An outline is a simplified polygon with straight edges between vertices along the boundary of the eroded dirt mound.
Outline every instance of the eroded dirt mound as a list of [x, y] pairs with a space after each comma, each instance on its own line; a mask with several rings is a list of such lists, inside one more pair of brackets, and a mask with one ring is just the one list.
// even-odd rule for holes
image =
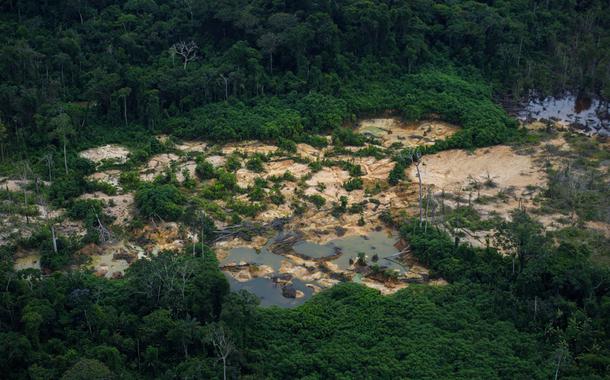
[[257, 141], [245, 141], [240, 143], [234, 143], [223, 146], [221, 150], [223, 154], [228, 155], [234, 152], [240, 152], [249, 155], [256, 153], [265, 154], [271, 153], [277, 151], [279, 147], [272, 145], [264, 144]]
[[218, 155], [213, 155], [205, 158], [205, 160], [211, 164], [216, 168], [223, 167], [226, 163], [226, 157]]
[[117, 163], [124, 163], [127, 161], [129, 154], [129, 150], [123, 146], [110, 144], [94, 148], [88, 149], [79, 153], [79, 156], [86, 159], [98, 164], [104, 161], [109, 161]]
[[291, 159], [287, 160], [272, 161], [265, 164], [265, 170], [267, 177], [271, 176], [275, 176], [277, 177], [282, 176], [285, 172], [289, 172], [297, 178], [299, 178], [309, 173], [309, 167], [305, 164], [295, 162]]
[[114, 217], [115, 219], [114, 223], [120, 225], [126, 224], [133, 219], [135, 212], [134, 197], [133, 193], [129, 193], [117, 195], [108, 195], [101, 192], [91, 193], [83, 194], [79, 199], [95, 199], [103, 201], [104, 205], [105, 205], [104, 212]]
[[184, 152], [197, 152], [201, 153], [205, 151], [208, 145], [206, 142], [198, 141], [185, 141], [180, 144], [176, 144], [176, 149], [177, 149]]
[[118, 189], [120, 189], [120, 179], [121, 171], [112, 169], [104, 171], [100, 172], [97, 172], [87, 177], [87, 179], [91, 181], [95, 181], [109, 184], [113, 186]]
[[162, 174], [169, 169], [171, 164], [178, 161], [179, 157], [172, 153], [166, 153], [153, 156], [148, 162], [145, 167], [141, 172], [140, 178], [145, 181], [152, 181], [158, 176]]
[[343, 183], [349, 179], [349, 173], [346, 171], [336, 167], [325, 167], [313, 174], [312, 176], [306, 183], [309, 187], [305, 192], [306, 195], [318, 194], [326, 198], [327, 200], [336, 201], [343, 195], [347, 195], [347, 191], [343, 187]]
[[[545, 174], [535, 163], [531, 156], [520, 155], [516, 153], [508, 146], [497, 146], [489, 148], [476, 149], [472, 154], [463, 150], [451, 150], [423, 157], [420, 167], [423, 183], [433, 185], [438, 189], [444, 189], [452, 191], [461, 191], [480, 183], [481, 187], [480, 194], [490, 194], [497, 193], [498, 189], [510, 187], [523, 189], [528, 186], [541, 186], [545, 184]], [[412, 165], [409, 171], [409, 177], [416, 181], [416, 167]]]
[[357, 131], [362, 134], [368, 135], [379, 139], [384, 147], [388, 147], [396, 143], [398, 143], [406, 147], [428, 145], [432, 145], [437, 140], [442, 140], [454, 134], [458, 129], [458, 127], [445, 123], [437, 121], [428, 121], [406, 124], [396, 118], [377, 118], [362, 120], [358, 125]]

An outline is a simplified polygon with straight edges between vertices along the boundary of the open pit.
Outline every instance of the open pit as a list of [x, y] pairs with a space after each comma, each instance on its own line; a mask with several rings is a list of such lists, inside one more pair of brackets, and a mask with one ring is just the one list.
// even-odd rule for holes
[[[260, 296], [263, 305], [297, 306], [312, 295], [339, 282], [354, 281], [390, 294], [413, 283], [444, 284], [443, 279], [429, 279], [428, 271], [411, 257], [407, 242], [401, 241], [397, 233], [382, 223], [379, 217], [385, 213], [400, 218], [402, 214], [417, 215], [419, 187], [415, 164], [406, 168], [405, 179], [393, 187], [388, 182], [388, 177], [395, 164], [387, 148], [429, 145], [456, 132], [457, 127], [436, 120], [408, 124], [394, 118], [362, 120], [355, 131], [375, 138], [371, 143], [380, 149], [374, 157], [356, 153], [360, 148], [336, 150], [332, 145], [321, 150], [299, 142], [296, 153], [284, 153], [275, 146], [254, 141], [248, 141], [220, 146], [194, 140], [175, 145], [175, 150], [153, 156], [139, 168], [140, 180], [150, 181], [166, 173], [173, 173], [179, 184], [185, 179], [183, 171], [195, 180], [195, 187], [181, 187], [181, 191], [195, 197], [215, 180], [201, 182], [197, 177], [192, 153], [197, 154], [217, 168], [226, 167], [229, 155], [238, 154], [243, 166], [234, 172], [240, 189], [230, 199], [204, 199], [220, 210], [230, 212], [231, 201], [249, 203], [255, 180], [263, 189], [263, 198], [257, 202], [264, 206], [253, 216], [242, 216], [243, 224], [263, 226], [252, 235], [232, 235], [216, 242], [213, 248], [233, 289], [247, 289]], [[424, 156], [420, 163], [424, 195], [430, 192], [434, 201], [449, 209], [470, 204], [484, 218], [510, 218], [510, 212], [518, 207], [537, 208], [536, 197], [541, 195], [547, 183], [545, 165], [561, 165], [558, 153], [563, 154], [568, 147], [562, 136], [558, 135], [533, 152], [520, 152], [508, 146], [496, 146], [472, 151], [452, 150]], [[181, 251], [187, 244], [199, 241], [185, 225], [158, 221], [130, 231], [130, 236], [89, 249], [85, 255], [91, 257], [89, 265], [98, 275], [110, 278], [120, 277], [132, 261], [166, 250]], [[105, 204], [104, 211], [115, 218], [114, 227], [127, 227], [135, 215], [134, 194], [122, 192], [119, 181], [121, 170], [113, 169], [95, 172], [88, 180], [110, 183], [120, 191], [116, 196], [99, 192], [81, 195], [81, 199], [99, 199]], [[82, 151], [81, 156], [96, 162], [124, 162], [129, 154], [128, 150], [115, 144]], [[465, 239], [475, 245], [483, 246], [493, 231], [465, 231]], [[260, 173], [250, 170], [244, 164], [255, 154], [268, 155]], [[210, 213], [220, 231], [231, 226], [231, 218], [222, 213]], [[554, 228], [561, 216], [541, 214], [540, 219], [547, 228]], [[35, 256], [26, 255], [16, 263], [20, 267], [36, 266]], [[346, 183], [353, 179], [354, 174], [362, 181], [361, 187], [347, 190]], [[272, 192], [281, 194], [282, 202], [270, 202]], [[11, 190], [20, 190], [22, 185], [11, 179]], [[360, 166], [359, 175], [352, 172], [354, 166]]]
[[436, 140], [442, 140], [454, 134], [460, 128], [443, 122], [435, 121], [427, 121], [415, 123], [405, 123], [397, 118], [377, 118], [364, 120], [359, 123], [356, 131], [361, 134], [370, 136], [380, 140], [383, 147], [389, 147], [395, 144], [399, 144], [405, 147], [412, 147], [429, 145], [433, 145]]

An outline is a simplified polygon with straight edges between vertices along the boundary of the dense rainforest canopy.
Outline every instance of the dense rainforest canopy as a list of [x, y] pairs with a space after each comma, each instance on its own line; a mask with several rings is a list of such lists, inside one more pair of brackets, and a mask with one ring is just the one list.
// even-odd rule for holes
[[[418, 95], [411, 90], [395, 93], [394, 88], [404, 86], [405, 76], [434, 68], [491, 84], [484, 89], [488, 96], [517, 99], [534, 90], [544, 94], [568, 90], [610, 96], [610, 10], [607, 0], [570, 1], [525, 0], [511, 1], [351, 1], [197, 1], [193, 0], [63, 1], [37, 1], [15, 0], [2, 3], [0, 78], [0, 118], [7, 129], [5, 135], [23, 140], [26, 145], [43, 145], [85, 133], [99, 135], [99, 125], [126, 126], [134, 124], [155, 130], [219, 139], [246, 137], [270, 138], [279, 129], [285, 136], [294, 137], [301, 127], [310, 130], [333, 128], [359, 114], [379, 111], [380, 105], [393, 107], [410, 119], [420, 116]], [[367, 94], [369, 101], [354, 101], [360, 94]]]
[[[0, 377], [19, 379], [184, 379], [217, 378], [268, 379], [516, 379], [608, 379], [610, 375], [610, 272], [589, 260], [593, 252], [574, 226], [572, 239], [552, 236], [523, 210], [503, 225], [503, 238], [514, 253], [514, 260], [492, 248], [471, 248], [434, 227], [425, 228], [407, 218], [386, 218], [410, 244], [414, 258], [430, 269], [430, 277], [448, 280], [447, 286], [414, 285], [387, 297], [355, 283], [341, 284], [324, 291], [296, 309], [260, 308], [252, 293], [232, 292], [213, 252], [205, 244], [135, 262], [120, 280], [101, 279], [86, 271], [68, 270], [74, 253], [86, 243], [99, 242], [95, 227], [107, 221], [99, 201], [76, 199], [84, 192], [117, 190], [83, 179], [94, 171], [92, 163], [77, 157], [78, 150], [107, 143], [120, 143], [131, 149], [120, 180], [122, 188], [133, 192], [141, 220], [156, 217], [189, 225], [199, 223], [209, 244], [216, 230], [212, 218], [199, 219], [194, 201], [170, 178], [142, 185], [135, 167], [165, 148], [155, 135], [223, 142], [247, 139], [268, 140], [290, 151], [298, 141], [321, 147], [328, 142], [316, 134], [327, 133], [340, 145], [363, 145], [363, 137], [346, 128], [362, 116], [388, 113], [412, 121], [431, 116], [461, 126], [452, 137], [420, 150], [424, 154], [451, 148], [470, 149], [529, 138], [498, 103], [519, 101], [535, 92], [538, 96], [568, 91], [596, 96], [607, 102], [610, 95], [610, 3], [606, 0], [404, 0], [217, 0], [9, 0], [0, 3], [0, 175], [50, 180], [40, 189], [41, 199], [85, 224], [88, 233], [79, 241], [59, 236], [46, 227], [25, 240], [0, 247]], [[216, 181], [204, 193], [207, 200], [240, 193], [234, 173], [198, 161], [196, 175]], [[556, 206], [581, 211], [587, 206], [599, 222], [606, 189], [578, 193], [580, 203]], [[43, 270], [13, 270], [13, 257], [17, 249], [39, 249]], [[398, 183], [413, 160], [398, 153], [388, 181]], [[28, 216], [27, 193], [0, 192], [0, 199], [25, 203], [18, 212]], [[254, 212], [248, 203], [234, 203], [236, 221]], [[558, 182], [550, 190], [563, 202], [566, 187]], [[254, 172], [264, 164], [258, 156], [245, 163]], [[354, 178], [345, 187], [363, 187]]]

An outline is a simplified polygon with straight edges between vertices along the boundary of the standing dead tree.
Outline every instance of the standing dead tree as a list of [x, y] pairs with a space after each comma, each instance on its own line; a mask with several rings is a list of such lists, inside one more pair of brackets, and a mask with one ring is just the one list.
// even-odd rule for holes
[[224, 330], [222, 326], [217, 326], [213, 328], [211, 338], [212, 344], [213, 344], [219, 358], [223, 364], [223, 380], [226, 380], [227, 376], [226, 371], [226, 365], [228, 357], [236, 350], [235, 346], [231, 340], [227, 335]]
[[100, 242], [103, 243], [107, 242], [107, 241], [111, 240], [112, 236], [110, 231], [104, 226], [99, 217], [97, 213], [98, 212], [94, 212], [98, 225], [96, 229], [97, 229], [99, 236]]
[[422, 176], [420, 168], [421, 160], [421, 156], [422, 156], [420, 151], [416, 149], [412, 149], [405, 153], [406, 157], [415, 165], [416, 169], [416, 175], [418, 179], [419, 191], [418, 197], [419, 209], [419, 226], [421, 227], [423, 223], [424, 219], [423, 198], [423, 187]]
[[181, 56], [183, 61], [183, 68], [186, 70], [188, 63], [198, 58], [197, 52], [199, 48], [197, 44], [193, 41], [187, 42], [181, 41], [174, 44], [170, 49], [171, 53]]

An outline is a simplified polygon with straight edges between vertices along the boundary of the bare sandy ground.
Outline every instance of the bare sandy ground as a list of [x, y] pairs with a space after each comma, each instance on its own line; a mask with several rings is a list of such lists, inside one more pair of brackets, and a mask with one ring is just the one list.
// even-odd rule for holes
[[279, 177], [288, 171], [297, 178], [307, 175], [310, 171], [308, 165], [301, 163], [297, 163], [290, 159], [286, 160], [282, 160], [272, 161], [265, 163], [265, 167], [266, 177], [275, 176]]
[[[386, 227], [378, 220], [381, 213], [388, 210], [394, 217], [404, 213], [415, 215], [418, 211], [418, 188], [414, 165], [407, 169], [407, 180], [396, 186], [391, 186], [386, 182], [394, 164], [391, 158], [357, 157], [350, 154], [332, 155], [332, 159], [347, 161], [361, 166], [366, 190], [345, 191], [343, 185], [351, 176], [337, 165], [313, 173], [306, 163], [296, 162], [295, 155], [274, 155], [265, 163], [263, 173], [255, 173], [244, 167], [236, 171], [238, 185], [243, 188], [252, 186], [256, 178], [280, 177], [287, 171], [296, 177], [296, 181], [280, 181], [279, 186], [286, 203], [278, 205], [267, 202], [267, 208], [256, 216], [253, 222], [268, 223], [278, 218], [291, 217], [284, 230], [300, 232], [306, 241], [323, 244], [342, 236], [362, 236]], [[471, 151], [453, 150], [423, 157], [420, 165], [424, 186], [431, 189], [437, 200], [443, 191], [449, 196], [445, 203], [451, 207], [464, 204], [468, 198], [484, 218], [498, 214], [507, 219], [511, 211], [520, 206], [538, 208], [535, 198], [546, 184], [545, 164], [561, 165], [562, 153], [570, 152], [569, 144], [559, 135], [531, 151], [517, 152], [505, 145]], [[452, 135], [458, 128], [449, 124], [429, 121], [407, 125], [394, 118], [367, 119], [359, 123], [357, 131], [376, 137], [385, 148], [398, 143], [404, 147], [428, 145]], [[201, 141], [185, 141], [175, 147], [185, 153], [202, 153], [207, 161], [216, 167], [224, 167], [228, 155], [236, 152], [243, 155], [276, 153], [276, 146], [253, 141], [238, 142], [222, 146], [211, 146]], [[146, 242], [142, 251], [152, 255], [162, 250], [182, 250], [186, 244], [196, 240], [184, 227], [174, 223], [149, 224], [134, 235]], [[170, 168], [175, 168], [177, 180], [184, 181], [183, 170], [195, 179], [195, 163], [188, 154], [163, 153], [152, 157], [140, 170], [141, 179], [150, 181]], [[287, 254], [280, 272], [289, 273], [307, 282], [315, 282], [317, 289], [335, 284], [339, 279], [322, 271], [315, 263]], [[82, 199], [99, 199], [105, 202], [105, 211], [117, 218], [116, 224], [124, 224], [133, 218], [135, 211], [133, 193], [110, 196], [99, 193], [83, 194]], [[94, 266], [101, 276], [111, 277], [123, 271], [127, 261], [115, 258], [110, 247], [95, 257]], [[129, 150], [117, 145], [109, 145], [81, 152], [81, 156], [98, 163], [108, 159], [123, 162], [128, 158]], [[269, 238], [260, 236], [249, 242], [238, 239], [217, 243], [214, 248], [221, 260], [232, 247], [262, 248]], [[240, 281], [273, 274], [273, 269], [265, 265], [255, 266], [239, 266], [232, 274]], [[333, 153], [333, 146], [320, 150], [300, 142], [296, 154], [312, 162]], [[388, 294], [408, 285], [404, 283], [384, 283], [365, 277], [362, 283]], [[343, 195], [348, 198], [348, 208], [362, 202], [362, 210], [333, 216], [332, 209]], [[107, 170], [93, 174], [88, 178], [118, 186], [119, 170]], [[466, 240], [483, 247], [489, 237], [489, 231], [467, 232]], [[548, 229], [560, 227], [561, 215], [540, 215], [540, 219]], [[411, 271], [407, 274], [417, 280], [428, 273], [426, 269], [410, 262]], [[323, 196], [327, 203], [318, 210], [306, 197], [315, 194]], [[330, 272], [351, 278], [353, 271], [342, 271], [328, 263]], [[305, 206], [302, 215], [294, 215], [293, 203]], [[16, 192], [24, 185], [14, 180], [7, 183]], [[594, 229], [608, 233], [608, 225], [589, 225]], [[32, 260], [23, 258], [19, 265], [33, 265]], [[242, 191], [235, 199], [246, 200], [248, 195]], [[226, 220], [218, 220], [217, 226], [226, 225]], [[225, 207], [224, 201], [216, 201], [219, 207]], [[486, 202], [476, 202], [478, 197], [486, 198]], [[360, 147], [349, 147], [352, 152]], [[443, 280], [434, 282], [442, 286]]]
[[205, 142], [201, 141], [185, 141], [180, 144], [176, 144], [176, 149], [177, 149], [184, 152], [193, 153], [201, 153], [205, 152], [208, 146], [209, 145]]
[[266, 154], [274, 152], [278, 150], [277, 146], [261, 143], [257, 141], [243, 141], [245, 142], [227, 144], [221, 148], [222, 154], [228, 155], [234, 152], [238, 152], [250, 155], [255, 153]]
[[306, 185], [309, 186], [305, 191], [306, 196], [316, 194], [323, 196], [328, 201], [338, 201], [341, 196], [347, 196], [348, 192], [343, 187], [343, 183], [349, 179], [349, 173], [346, 171], [336, 167], [325, 167], [313, 174], [311, 178], [306, 181]]
[[80, 152], [79, 155], [81, 157], [89, 160], [97, 164], [99, 164], [105, 161], [110, 161], [118, 163], [124, 163], [127, 161], [129, 154], [129, 150], [127, 148], [117, 145], [110, 144], [99, 147], [93, 148]]
[[134, 195], [133, 193], [120, 194], [116, 195], [108, 195], [101, 192], [91, 193], [83, 194], [79, 199], [95, 199], [103, 201], [104, 205], [104, 212], [114, 217], [115, 219], [114, 223], [118, 225], [123, 225], [132, 220], [135, 214]]
[[402, 122], [396, 118], [377, 118], [363, 120], [358, 124], [357, 131], [363, 134], [367, 134], [381, 140], [383, 146], [388, 147], [393, 144], [398, 143], [406, 147], [428, 145], [432, 145], [435, 141], [444, 139], [454, 134], [459, 128], [450, 124], [436, 121], [425, 121], [418, 123], [411, 123], [407, 124]]
[[218, 168], [224, 166], [226, 163], [226, 157], [218, 155], [213, 155], [205, 158], [206, 161], [213, 165], [213, 167]]
[[176, 162], [180, 159], [178, 156], [172, 153], [165, 153], [163, 154], [159, 154], [152, 157], [141, 171], [140, 178], [145, 181], [152, 181], [158, 176], [164, 173], [168, 169], [169, 169], [172, 162]]
[[109, 184], [116, 188], [120, 190], [121, 188], [120, 183], [120, 179], [121, 171], [119, 170], [112, 169], [104, 171], [94, 173], [86, 178], [91, 181], [96, 181]]
[[[492, 195], [497, 193], [499, 189], [511, 187], [523, 190], [528, 186], [541, 186], [546, 183], [544, 171], [535, 165], [533, 157], [517, 154], [509, 146], [494, 146], [496, 147], [477, 149], [472, 154], [463, 150], [456, 150], [444, 151], [434, 155], [424, 156], [420, 167], [423, 184], [432, 185], [436, 188], [451, 191], [464, 191], [470, 186], [477, 182], [482, 184], [480, 192], [485, 195]], [[417, 177], [415, 165], [410, 165], [409, 176], [415, 181]], [[485, 181], [490, 180], [496, 183], [495, 187], [484, 186]]]

